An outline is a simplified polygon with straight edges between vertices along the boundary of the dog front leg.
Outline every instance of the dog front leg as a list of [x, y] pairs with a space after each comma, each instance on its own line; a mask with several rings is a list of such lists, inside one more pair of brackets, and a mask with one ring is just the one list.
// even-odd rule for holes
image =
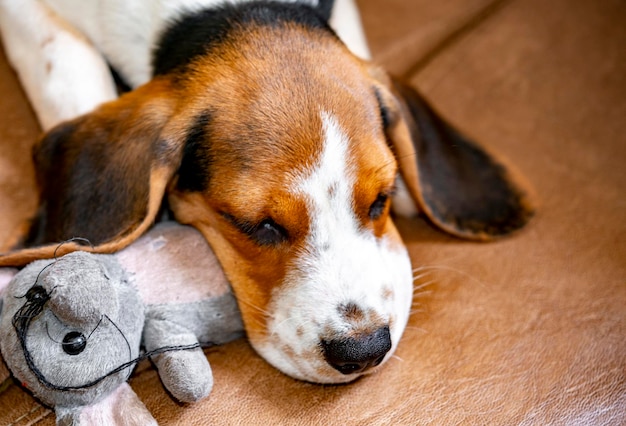
[[89, 41], [42, 2], [37, 0], [0, 0], [0, 32], [9, 61], [16, 71], [43, 129], [47, 130], [62, 121], [70, 119], [90, 111], [100, 104], [117, 97], [115, 85], [108, 66], [102, 56]]

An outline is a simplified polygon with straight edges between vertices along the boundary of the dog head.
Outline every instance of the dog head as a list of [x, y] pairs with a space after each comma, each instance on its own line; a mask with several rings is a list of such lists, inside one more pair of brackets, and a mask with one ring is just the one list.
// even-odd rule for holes
[[[177, 220], [198, 228], [213, 247], [236, 293], [250, 342], [263, 357], [285, 373], [307, 381], [333, 383], [350, 381], [388, 359], [395, 350], [408, 318], [412, 295], [412, 274], [408, 256], [388, 210], [400, 174], [417, 206], [438, 226], [456, 235], [483, 240], [520, 228], [532, 214], [526, 194], [499, 162], [449, 127], [414, 90], [391, 79], [378, 68], [352, 55], [316, 14], [260, 8], [256, 4], [204, 37], [203, 48], [179, 46], [179, 36], [199, 33], [205, 24], [168, 34], [155, 63], [154, 80], [87, 115], [57, 126], [42, 139], [35, 156], [41, 189], [41, 207], [29, 240], [36, 245], [80, 235], [93, 241], [96, 251], [117, 251], [134, 240], [153, 223], [165, 198]], [[5, 257], [0, 263], [21, 263], [51, 255], [56, 245], [25, 250]], [[66, 243], [57, 254], [80, 248]]]

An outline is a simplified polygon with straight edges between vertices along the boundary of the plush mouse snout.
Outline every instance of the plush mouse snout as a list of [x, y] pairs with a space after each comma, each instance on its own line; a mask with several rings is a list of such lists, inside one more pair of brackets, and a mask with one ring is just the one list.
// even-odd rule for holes
[[119, 309], [119, 298], [116, 292], [116, 287], [109, 282], [122, 272], [116, 270], [113, 264], [105, 264], [86, 253], [80, 252], [75, 252], [58, 260], [45, 271], [40, 279], [48, 291], [50, 298], [48, 306], [60, 320], [69, 326], [79, 327], [84, 326], [95, 326], [102, 318], [104, 314], [110, 317], [117, 317]]

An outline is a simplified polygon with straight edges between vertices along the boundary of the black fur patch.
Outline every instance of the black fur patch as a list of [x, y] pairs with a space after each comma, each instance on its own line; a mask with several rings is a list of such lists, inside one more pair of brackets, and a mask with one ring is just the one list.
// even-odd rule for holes
[[184, 191], [206, 191], [209, 183], [211, 166], [213, 162], [212, 154], [209, 145], [209, 125], [212, 117], [208, 111], [196, 117], [194, 124], [188, 131], [185, 142], [181, 164], [178, 173], [177, 189]]
[[333, 0], [319, 0], [318, 3], [317, 10], [319, 14], [323, 17], [325, 21], [329, 21], [331, 16], [335, 1]]
[[111, 65], [109, 63], [109, 69], [113, 78], [116, 88], [118, 95], [128, 92], [132, 90], [132, 88], [116, 69]]
[[48, 227], [48, 204], [45, 196], [47, 188], [51, 185], [51, 177], [53, 165], [60, 168], [59, 164], [63, 165], [63, 158], [66, 154], [66, 150], [63, 147], [62, 141], [71, 137], [76, 128], [74, 124], [70, 122], [65, 122], [51, 129], [40, 144], [36, 144], [33, 148], [33, 161], [36, 166], [36, 175], [38, 186], [42, 191], [39, 208], [35, 217], [32, 218], [30, 228], [24, 242], [24, 246], [29, 247], [46, 242], [45, 237]]
[[[78, 236], [85, 238], [95, 245], [112, 240], [120, 230], [133, 228], [134, 218], [145, 216], [149, 191], [150, 163], [139, 161], [129, 170], [120, 169], [111, 159], [109, 139], [112, 129], [106, 125], [92, 133], [84, 131], [75, 121], [59, 125], [47, 134], [35, 151], [35, 161], [41, 193], [39, 214], [33, 221], [26, 245], [29, 246], [62, 241]], [[137, 149], [129, 156], [134, 159]]]
[[199, 56], [227, 40], [232, 30], [252, 23], [265, 26], [278, 26], [289, 22], [299, 24], [309, 28], [322, 29], [333, 33], [328, 24], [334, 1], [330, 0], [320, 0], [318, 8], [296, 3], [284, 3], [272, 1], [268, 2], [258, 1], [236, 4], [225, 4], [221, 6], [190, 13], [173, 22], [161, 37], [153, 57], [153, 75], [162, 75], [186, 66]]

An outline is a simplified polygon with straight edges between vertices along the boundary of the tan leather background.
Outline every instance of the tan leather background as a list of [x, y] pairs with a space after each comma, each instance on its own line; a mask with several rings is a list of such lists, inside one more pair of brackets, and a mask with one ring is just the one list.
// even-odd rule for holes
[[[539, 213], [528, 228], [513, 237], [489, 244], [466, 242], [446, 236], [419, 219], [398, 221], [416, 268], [421, 268], [410, 323], [396, 355], [379, 373], [347, 386], [321, 386], [294, 381], [268, 366], [243, 339], [207, 352], [217, 383], [209, 399], [189, 406], [176, 403], [164, 390], [151, 364], [141, 363], [130, 384], [161, 424], [373, 425], [430, 424], [437, 425], [626, 424], [626, 3], [622, 0], [360, 0], [362, 15], [375, 57], [395, 73], [408, 77], [447, 118], [491, 149], [505, 156], [533, 184], [540, 202]], [[37, 124], [4, 55], [0, 59], [0, 242], [4, 243], [35, 206], [29, 147], [38, 134]], [[9, 379], [0, 386], [0, 424], [54, 424], [54, 415]]]

